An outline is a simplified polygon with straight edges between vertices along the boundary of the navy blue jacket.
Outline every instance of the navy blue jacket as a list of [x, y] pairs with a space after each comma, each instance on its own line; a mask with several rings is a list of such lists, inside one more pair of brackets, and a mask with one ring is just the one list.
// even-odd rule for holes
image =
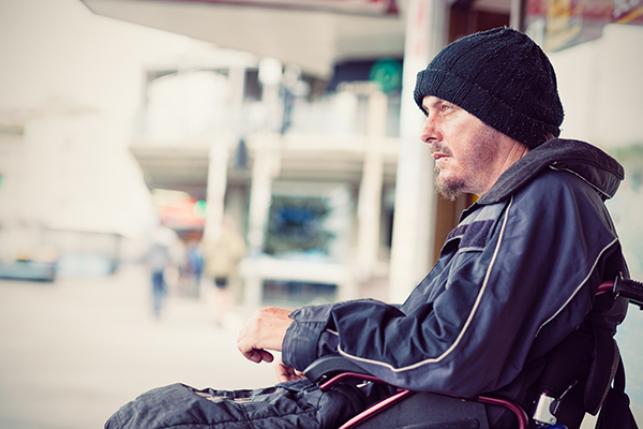
[[[339, 352], [371, 373], [394, 385], [419, 391], [429, 391], [465, 397], [498, 390], [512, 382], [530, 360], [545, 353], [579, 326], [590, 310], [597, 285], [615, 270], [627, 271], [618, 239], [604, 201], [615, 193], [623, 176], [623, 169], [617, 162], [595, 147], [579, 141], [554, 139], [529, 152], [505, 172], [491, 189], [463, 213], [459, 224], [448, 236], [437, 263], [401, 306], [365, 299], [301, 308], [291, 313], [292, 323], [283, 342], [283, 359], [286, 364], [302, 370], [320, 356]], [[614, 319], [614, 327], [625, 317], [624, 305]]]

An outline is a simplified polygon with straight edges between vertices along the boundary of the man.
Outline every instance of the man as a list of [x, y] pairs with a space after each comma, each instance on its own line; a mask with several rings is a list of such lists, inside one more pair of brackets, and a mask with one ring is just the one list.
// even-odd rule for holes
[[[303, 369], [323, 355], [339, 353], [386, 382], [399, 387], [465, 397], [491, 392], [522, 402], [540, 359], [579, 327], [589, 313], [598, 284], [626, 268], [612, 223], [603, 201], [614, 194], [624, 173], [620, 165], [597, 148], [582, 142], [556, 139], [563, 117], [553, 68], [542, 50], [524, 34], [503, 27], [464, 37], [444, 48], [418, 77], [414, 99], [427, 117], [420, 139], [430, 146], [435, 163], [436, 187], [448, 199], [464, 192], [480, 195], [478, 201], [464, 212], [460, 223], [448, 236], [436, 265], [400, 307], [366, 299], [300, 308], [293, 312], [275, 307], [259, 311], [240, 333], [237, 346], [243, 355], [254, 362], [273, 361], [272, 351], [281, 351], [283, 362], [278, 364], [281, 380], [296, 380]], [[314, 386], [300, 380], [284, 384], [281, 388], [297, 391], [291, 402], [304, 401], [297, 411], [326, 421], [286, 419], [274, 420], [264, 427], [331, 427], [348, 416], [340, 411], [329, 412]], [[343, 391], [327, 402], [364, 406], [378, 394], [367, 393], [356, 399], [355, 392]], [[610, 330], [623, 319], [626, 304], [620, 303], [613, 309]], [[512, 427], [505, 416], [491, 414], [493, 427]], [[214, 398], [233, 393], [208, 391]], [[279, 413], [263, 410], [261, 415], [275, 417]]]

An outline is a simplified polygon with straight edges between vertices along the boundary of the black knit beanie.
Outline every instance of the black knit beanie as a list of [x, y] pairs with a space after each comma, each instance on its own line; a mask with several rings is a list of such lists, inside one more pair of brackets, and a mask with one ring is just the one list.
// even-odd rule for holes
[[523, 33], [504, 27], [476, 33], [462, 38], [446, 46], [418, 76], [414, 95], [416, 103], [423, 110], [422, 101], [425, 96], [432, 95], [455, 104], [477, 117], [486, 124], [533, 149], [546, 141], [546, 134], [558, 137], [563, 117], [563, 109], [558, 95], [555, 72], [547, 57], [536, 43]]

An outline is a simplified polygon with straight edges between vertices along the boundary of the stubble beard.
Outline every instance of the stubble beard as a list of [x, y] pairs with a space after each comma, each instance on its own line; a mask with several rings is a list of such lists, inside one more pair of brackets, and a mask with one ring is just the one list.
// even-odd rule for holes
[[446, 199], [450, 201], [455, 201], [457, 197], [465, 193], [465, 189], [466, 185], [462, 178], [445, 178], [440, 175], [440, 168], [436, 165], [434, 168], [434, 181], [435, 187], [439, 194]]
[[[463, 170], [460, 175], [459, 173], [450, 177], [440, 174], [441, 170], [436, 163], [434, 167], [434, 182], [436, 190], [446, 199], [453, 202], [459, 196], [469, 192], [477, 193], [477, 189], [481, 188], [484, 181], [484, 167], [491, 165], [497, 154], [498, 148], [498, 137], [500, 133], [490, 127], [487, 127], [480, 132], [471, 148], [468, 156], [463, 165], [458, 166]], [[451, 151], [447, 148], [442, 148], [439, 150], [452, 156]], [[467, 175], [468, 179], [463, 176]]]
[[[439, 194], [449, 201], [454, 201], [458, 196], [463, 195], [466, 184], [463, 178], [458, 176], [452, 177], [445, 177], [441, 169], [438, 165], [438, 161], [436, 161], [434, 165], [434, 185]], [[436, 149], [437, 151], [445, 154], [449, 157], [453, 156], [452, 151], [447, 147], [439, 144]]]

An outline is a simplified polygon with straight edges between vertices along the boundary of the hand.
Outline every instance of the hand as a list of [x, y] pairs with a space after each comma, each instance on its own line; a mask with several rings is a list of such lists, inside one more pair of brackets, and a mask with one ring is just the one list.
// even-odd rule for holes
[[274, 366], [278, 381], [281, 382], [295, 381], [304, 378], [303, 373], [295, 369], [288, 367], [284, 363], [280, 361], [276, 361]]
[[275, 357], [267, 350], [277, 351], [281, 351], [283, 341], [286, 331], [292, 322], [288, 315], [290, 311], [283, 308], [268, 307], [260, 310], [248, 321], [242, 329], [237, 340], [237, 345], [240, 352], [248, 359], [254, 362], [259, 363], [263, 361], [268, 362], [272, 362]]

